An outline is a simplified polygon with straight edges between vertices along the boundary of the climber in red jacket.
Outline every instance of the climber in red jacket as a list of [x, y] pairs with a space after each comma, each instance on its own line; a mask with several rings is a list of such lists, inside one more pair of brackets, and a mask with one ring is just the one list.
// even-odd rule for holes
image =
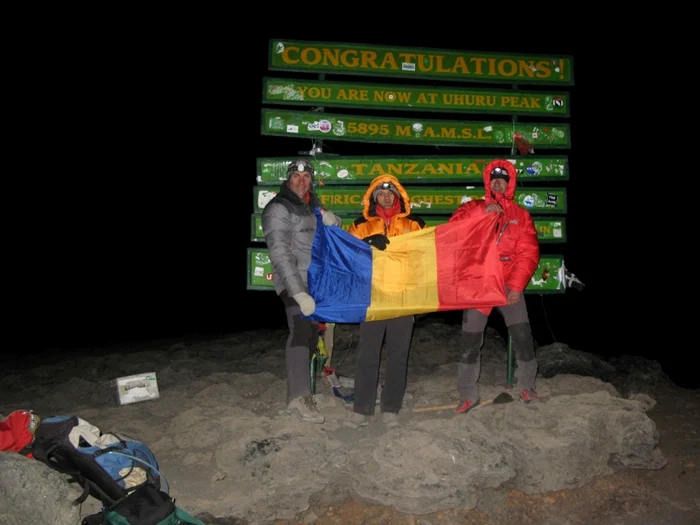
[[[473, 213], [495, 213], [499, 214], [497, 244], [506, 285], [507, 305], [498, 307], [508, 328], [517, 362], [518, 391], [522, 401], [529, 403], [537, 401], [539, 397], [535, 390], [537, 367], [530, 324], [523, 292], [538, 266], [540, 254], [536, 230], [530, 213], [514, 201], [517, 171], [509, 160], [493, 160], [484, 169], [485, 198], [467, 202], [456, 210], [449, 221], [458, 221]], [[462, 331], [462, 350], [458, 367], [457, 386], [461, 401], [456, 411], [463, 414], [480, 403], [477, 380], [480, 374], [483, 334], [492, 308], [468, 309], [463, 312]]]

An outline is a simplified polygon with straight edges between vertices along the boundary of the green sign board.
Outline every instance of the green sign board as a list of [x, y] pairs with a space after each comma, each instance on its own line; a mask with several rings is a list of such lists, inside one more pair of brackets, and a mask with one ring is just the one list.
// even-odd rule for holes
[[262, 113], [262, 134], [292, 137], [321, 139], [404, 144], [420, 144], [440, 146], [466, 146], [513, 147], [514, 137], [521, 136], [535, 148], [568, 148], [570, 144], [569, 124], [554, 124], [510, 122], [486, 122], [397, 118], [354, 115], [343, 115], [313, 112], [301, 112], [263, 108]]
[[[407, 187], [411, 203], [412, 212], [419, 214], [451, 214], [463, 203], [473, 199], [484, 198], [484, 187], [467, 188], [463, 187]], [[533, 214], [561, 214], [566, 213], [566, 188], [519, 188], [515, 195], [515, 201]], [[327, 186], [315, 190], [324, 208], [331, 210], [338, 213], [357, 214], [361, 213], [363, 208], [362, 201], [366, 188], [355, 186]], [[254, 194], [254, 212], [261, 212], [265, 206], [277, 193], [277, 188], [255, 186], [253, 190]]]
[[326, 81], [264, 78], [263, 103], [380, 109], [425, 111], [499, 113], [526, 115], [569, 116], [569, 96], [564, 93], [558, 93], [482, 90], [421, 86], [382, 85]]
[[[527, 293], [565, 293], [565, 287], [562, 277], [563, 258], [559, 255], [543, 255], [540, 259], [539, 265], [525, 291]], [[247, 290], [274, 290], [272, 279], [272, 265], [270, 261], [267, 248], [248, 248], [247, 260], [248, 266]]]
[[566, 287], [564, 280], [564, 276], [563, 257], [556, 255], [542, 255], [540, 259], [537, 269], [531, 278], [529, 283], [525, 290], [525, 293], [565, 293]]
[[[383, 174], [394, 175], [403, 182], [418, 183], [428, 183], [471, 182], [483, 184], [483, 167], [495, 158], [483, 156], [439, 156], [425, 157], [413, 156], [391, 157], [358, 157], [326, 156], [320, 155], [309, 159], [314, 167], [316, 184], [349, 184], [358, 183], [367, 184], [376, 177]], [[568, 160], [566, 156], [549, 157], [541, 156], [519, 156], [509, 159], [515, 166], [518, 172], [518, 181], [564, 181], [569, 179]], [[278, 185], [287, 178], [287, 167], [295, 158], [257, 158], [257, 183], [263, 185]]]
[[[533, 217], [536, 228], [538, 232], [538, 240], [542, 243], [562, 243], [566, 241], [566, 226], [564, 217]], [[261, 214], [253, 214], [251, 217], [251, 240], [255, 242], [264, 242], [264, 235], [262, 227]], [[421, 216], [427, 226], [435, 226], [446, 223], [450, 216], [444, 215], [442, 216]], [[346, 231], [359, 214], [354, 215], [338, 214], [342, 221], [342, 226]]]
[[[325, 43], [271, 39], [269, 51], [269, 69], [291, 71], [411, 78], [455, 80], [490, 83], [561, 85], [573, 85], [573, 59], [568, 56], [532, 54], [517, 54], [471, 51], [441, 50], [344, 43]], [[498, 36], [498, 29], [493, 33]]]
[[274, 286], [272, 280], [272, 264], [269, 258], [269, 253], [267, 248], [248, 248], [247, 253], [247, 262], [248, 272], [247, 289], [252, 290], [274, 290]]

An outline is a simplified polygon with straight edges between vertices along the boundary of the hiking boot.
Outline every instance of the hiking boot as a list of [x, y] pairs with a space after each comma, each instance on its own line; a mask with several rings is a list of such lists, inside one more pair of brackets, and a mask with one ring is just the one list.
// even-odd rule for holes
[[520, 399], [523, 403], [528, 404], [533, 404], [539, 402], [540, 397], [534, 389], [522, 389], [520, 395]]
[[320, 424], [324, 423], [325, 417], [318, 411], [314, 399], [310, 394], [305, 396], [300, 396], [292, 400], [287, 407], [287, 411], [290, 415], [296, 412], [297, 417], [302, 420], [308, 422]]
[[382, 420], [386, 427], [390, 429], [396, 428], [400, 426], [398, 413], [384, 412], [382, 414]]
[[468, 399], [460, 403], [460, 404], [455, 411], [457, 413], [465, 413], [476, 407], [480, 404], [480, 398], [475, 401]]
[[343, 424], [346, 426], [357, 429], [361, 427], [369, 426], [369, 416], [361, 414], [354, 412], [352, 412], [350, 416], [345, 420], [343, 420]]

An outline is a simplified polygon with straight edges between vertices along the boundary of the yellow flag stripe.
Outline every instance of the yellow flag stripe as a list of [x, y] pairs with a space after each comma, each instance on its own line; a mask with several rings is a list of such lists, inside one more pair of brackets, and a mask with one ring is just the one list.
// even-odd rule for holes
[[[373, 249], [373, 256], [371, 302], [366, 314], [366, 321], [382, 320], [398, 317], [402, 315], [434, 312], [439, 309], [437, 278], [437, 255], [435, 239], [435, 227], [429, 227], [424, 229], [391, 238], [386, 250], [382, 251]], [[401, 314], [404, 309], [407, 314]]]

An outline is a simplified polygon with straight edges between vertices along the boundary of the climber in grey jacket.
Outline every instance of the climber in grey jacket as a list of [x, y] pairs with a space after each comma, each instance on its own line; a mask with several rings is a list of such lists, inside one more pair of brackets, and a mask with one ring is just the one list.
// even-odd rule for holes
[[[296, 414], [301, 420], [322, 424], [325, 418], [318, 410], [311, 395], [310, 380], [310, 352], [315, 349], [318, 336], [317, 324], [304, 317], [309, 316], [315, 311], [315, 302], [308, 292], [307, 273], [311, 260], [311, 252], [316, 230], [315, 208], [322, 206], [313, 190], [314, 168], [308, 159], [298, 159], [289, 164], [287, 171], [287, 179], [281, 186], [279, 193], [265, 206], [262, 216], [263, 231], [273, 269], [272, 277], [276, 292], [283, 302], [290, 332], [287, 341], [285, 352], [287, 376], [287, 394], [288, 412]], [[321, 209], [324, 226], [341, 226], [341, 220], [330, 211]]]

